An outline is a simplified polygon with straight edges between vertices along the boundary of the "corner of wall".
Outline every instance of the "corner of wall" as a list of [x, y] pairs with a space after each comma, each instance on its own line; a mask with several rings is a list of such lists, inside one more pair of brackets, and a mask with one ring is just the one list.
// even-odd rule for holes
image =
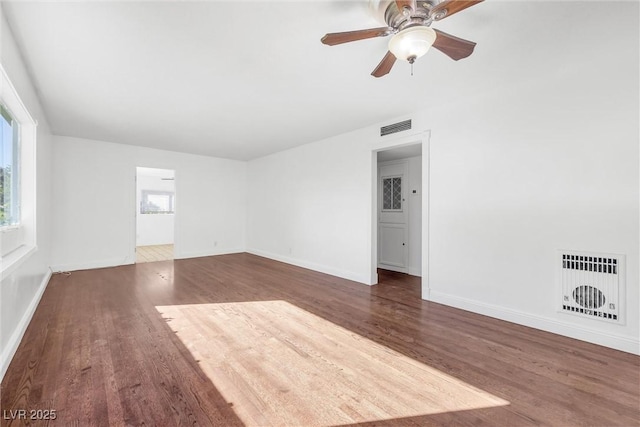
[[43, 278], [37, 290], [22, 317], [13, 331], [6, 345], [2, 350], [0, 357], [0, 382], [1, 382], [20, 343], [33, 316], [43, 294], [52, 275], [51, 271], [49, 269]]

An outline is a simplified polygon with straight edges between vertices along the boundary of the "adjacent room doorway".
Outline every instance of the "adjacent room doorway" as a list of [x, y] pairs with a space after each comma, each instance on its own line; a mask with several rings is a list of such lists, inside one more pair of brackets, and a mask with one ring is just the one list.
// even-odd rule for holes
[[373, 262], [372, 283], [377, 283], [378, 272], [386, 271], [403, 273], [421, 278], [421, 293], [423, 299], [428, 299], [428, 236], [427, 218], [428, 210], [428, 154], [429, 134], [426, 132], [419, 135], [387, 142], [387, 146], [373, 150], [374, 181], [373, 226]]
[[175, 202], [176, 198], [175, 189], [175, 170], [143, 167], [136, 167], [136, 174], [136, 263], [173, 260], [174, 256]]

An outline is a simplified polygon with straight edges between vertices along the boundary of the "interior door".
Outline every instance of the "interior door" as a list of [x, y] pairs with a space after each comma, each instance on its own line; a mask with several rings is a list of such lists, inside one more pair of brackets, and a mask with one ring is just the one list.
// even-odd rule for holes
[[408, 163], [404, 161], [379, 163], [378, 180], [378, 268], [402, 272], [407, 272], [408, 262], [408, 202], [407, 193]]

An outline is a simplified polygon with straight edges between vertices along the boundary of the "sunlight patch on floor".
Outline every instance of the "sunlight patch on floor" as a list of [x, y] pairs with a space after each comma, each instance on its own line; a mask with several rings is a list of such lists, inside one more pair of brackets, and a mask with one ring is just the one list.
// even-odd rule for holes
[[319, 317], [285, 301], [259, 301], [253, 302], [161, 306], [155, 307], [192, 355], [203, 371], [233, 408], [242, 421], [248, 425], [336, 425], [356, 422], [377, 421], [508, 405], [506, 401]]

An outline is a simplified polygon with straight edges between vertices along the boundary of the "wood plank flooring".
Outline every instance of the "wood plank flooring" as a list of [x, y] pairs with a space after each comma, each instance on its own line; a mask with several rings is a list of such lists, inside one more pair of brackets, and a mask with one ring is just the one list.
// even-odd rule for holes
[[[557, 426], [640, 426], [640, 357], [420, 300], [419, 279], [401, 274], [381, 271], [380, 285], [371, 287], [247, 254], [238, 254], [73, 272], [70, 276], [54, 275], [0, 387], [1, 425], [292, 425], [424, 425]], [[55, 410], [55, 421], [10, 420], [18, 410]]]

